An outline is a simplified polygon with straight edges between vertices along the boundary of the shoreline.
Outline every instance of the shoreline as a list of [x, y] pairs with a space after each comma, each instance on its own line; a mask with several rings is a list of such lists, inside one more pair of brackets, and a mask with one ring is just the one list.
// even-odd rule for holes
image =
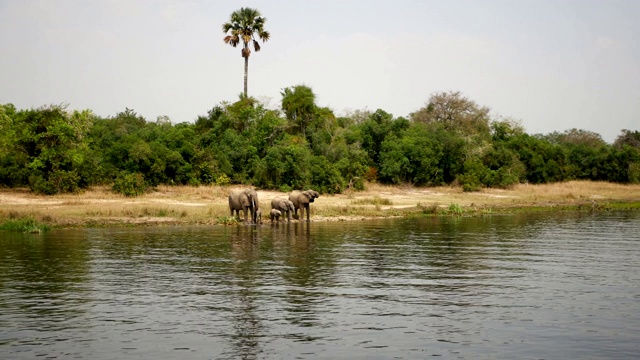
[[[476, 216], [522, 212], [570, 210], [579, 211], [601, 211], [613, 209], [640, 209], [640, 184], [629, 185], [588, 181], [571, 181], [560, 183], [536, 185], [520, 184], [510, 189], [484, 189], [478, 192], [463, 192], [460, 187], [431, 187], [391, 186], [369, 183], [364, 191], [347, 191], [343, 194], [331, 195], [322, 194], [311, 206], [311, 222], [342, 221], [399, 217], [452, 215], [457, 216]], [[133, 198], [126, 197], [112, 193], [108, 186], [91, 187], [79, 194], [65, 194], [49, 196], [35, 195], [28, 189], [0, 189], [0, 224], [10, 220], [29, 218], [53, 228], [177, 225], [219, 225], [229, 223], [230, 218], [227, 201], [228, 191], [242, 186], [159, 186], [149, 193]], [[271, 198], [278, 196], [287, 196], [287, 193], [269, 190], [258, 190], [261, 209], [269, 209]], [[263, 224], [270, 223], [269, 219], [263, 217]]]

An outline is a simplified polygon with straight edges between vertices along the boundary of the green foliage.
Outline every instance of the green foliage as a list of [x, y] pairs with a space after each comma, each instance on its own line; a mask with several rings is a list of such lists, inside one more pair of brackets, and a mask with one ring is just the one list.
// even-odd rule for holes
[[71, 193], [79, 191], [80, 176], [74, 171], [55, 170], [49, 174], [48, 179], [40, 175], [32, 175], [29, 179], [31, 189], [36, 193], [47, 195], [51, 195], [59, 193]]
[[277, 145], [269, 148], [265, 157], [257, 163], [255, 179], [256, 186], [267, 188], [277, 188], [282, 185], [287, 185], [296, 189], [308, 188], [311, 184], [311, 178], [310, 167], [312, 156], [310, 151], [304, 143], [300, 143], [296, 137], [289, 138], [290, 142]]
[[216, 218], [216, 222], [217, 224], [228, 225], [235, 225], [239, 223], [238, 219], [236, 217], [230, 216], [220, 216]]
[[284, 193], [288, 193], [294, 190], [293, 189], [290, 185], [284, 184], [282, 186], [281, 184], [278, 188], [279, 191]]
[[34, 192], [45, 194], [54, 194], [62, 192], [74, 192], [88, 185], [88, 173], [81, 171], [87, 158], [88, 148], [86, 137], [95, 117], [89, 110], [67, 112], [64, 106], [52, 106], [36, 109], [17, 111], [11, 107], [3, 106], [0, 115], [4, 124], [9, 124], [10, 128], [0, 136], [0, 144], [4, 149], [4, 154], [0, 159], [0, 181], [6, 185], [13, 186], [20, 186], [29, 185]]
[[319, 156], [315, 156], [311, 159], [310, 170], [311, 183], [315, 189], [321, 193], [337, 194], [342, 192], [345, 186], [345, 182], [336, 165], [328, 161], [325, 157]]
[[393, 135], [397, 137], [406, 129], [409, 127], [409, 123], [404, 119], [399, 119], [398, 123], [395, 122], [392, 115], [380, 109], [378, 109], [358, 125], [356, 126], [356, 130], [359, 131], [361, 147], [368, 155], [370, 160], [370, 164], [378, 167], [381, 166], [381, 155], [383, 143], [387, 137]]
[[464, 172], [457, 178], [460, 184], [465, 192], [479, 191], [484, 185], [488, 183], [491, 176], [490, 170], [486, 167], [482, 163], [479, 159], [468, 159], [464, 164]]
[[490, 122], [488, 110], [456, 93], [444, 93], [433, 95], [426, 107], [411, 115], [412, 120], [397, 118], [382, 110], [353, 112], [347, 116], [336, 118], [331, 109], [316, 106], [312, 88], [299, 85], [283, 89], [282, 110], [269, 109], [255, 98], [242, 96], [235, 102], [222, 102], [192, 123], [173, 123], [165, 115], [149, 122], [129, 108], [113, 117], [100, 118], [87, 111], [67, 111], [64, 106], [52, 106], [20, 111], [10, 104], [0, 106], [0, 186], [16, 187], [29, 186], [35, 193], [48, 194], [78, 191], [90, 185], [114, 184], [114, 191], [132, 196], [142, 194], [147, 186], [182, 184], [244, 184], [285, 191], [295, 189], [314, 188], [324, 193], [338, 193], [348, 189], [364, 189], [365, 180], [396, 184], [436, 185], [459, 184], [466, 191], [476, 191], [485, 187], [508, 188], [520, 182], [544, 183], [574, 179], [585, 179], [629, 183], [640, 182], [640, 135], [625, 129], [612, 146], [604, 143], [598, 134], [578, 129], [544, 135], [527, 135], [520, 124], [510, 119]]
[[215, 184], [219, 186], [225, 186], [230, 184], [231, 183], [231, 179], [225, 174], [222, 174], [216, 179]]
[[398, 184], [408, 182], [420, 185], [434, 185], [442, 183], [442, 169], [437, 165], [443, 156], [443, 144], [422, 124], [415, 124], [402, 133], [399, 137], [393, 134], [385, 138], [380, 151], [380, 171], [379, 176], [382, 181]]
[[40, 223], [32, 218], [28, 217], [26, 218], [10, 219], [0, 224], [0, 230], [7, 231], [13, 231], [25, 233], [40, 233], [44, 231], [48, 231], [50, 227], [45, 224]]
[[462, 207], [458, 204], [452, 203], [448, 208], [448, 213], [452, 215], [458, 216], [462, 216], [463, 215], [463, 211]]
[[520, 161], [525, 167], [524, 177], [526, 181], [536, 184], [558, 181], [565, 179], [563, 167], [565, 163], [565, 154], [562, 148], [558, 145], [554, 145], [543, 139], [525, 134], [511, 139], [504, 145], [510, 149], [517, 153]]
[[628, 172], [629, 172], [628, 182], [631, 183], [636, 183], [634, 184], [640, 183], [640, 162], [637, 162], [629, 164]]
[[313, 120], [316, 115], [317, 108], [315, 104], [315, 95], [310, 87], [303, 85], [297, 85], [291, 88], [287, 87], [281, 92], [282, 98], [282, 108], [289, 122], [295, 127], [299, 129], [299, 133], [304, 137], [306, 136], [306, 128]]
[[147, 185], [142, 174], [138, 173], [121, 173], [115, 180], [113, 185], [112, 190], [115, 193], [121, 194], [128, 197], [135, 197], [144, 194], [147, 190]]

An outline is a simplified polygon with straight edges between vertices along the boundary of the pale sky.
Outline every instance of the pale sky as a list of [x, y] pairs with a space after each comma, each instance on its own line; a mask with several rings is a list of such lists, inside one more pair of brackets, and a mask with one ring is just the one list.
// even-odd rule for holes
[[382, 109], [396, 116], [405, 116], [423, 107], [433, 92], [461, 91], [465, 96], [492, 110], [492, 115], [519, 120], [528, 133], [546, 133], [576, 128], [597, 132], [610, 143], [625, 129], [640, 131], [640, 1], [632, 0], [467, 0], [313, 1], [295, 0], [267, 1], [69, 0], [0, 0], [0, 103], [12, 103], [19, 109], [64, 103], [71, 109], [89, 109], [106, 118], [130, 107], [150, 121], [166, 114], [174, 123], [191, 122], [222, 101], [236, 101], [243, 88], [243, 61], [239, 50], [223, 43], [222, 23], [228, 21], [230, 13], [244, 6], [257, 8], [267, 19], [265, 28], [271, 33], [271, 40], [262, 45], [262, 51], [252, 54], [249, 63], [249, 95], [267, 101], [270, 108], [279, 108], [282, 88], [302, 84], [312, 87], [319, 105], [331, 108], [339, 116], [349, 111]]

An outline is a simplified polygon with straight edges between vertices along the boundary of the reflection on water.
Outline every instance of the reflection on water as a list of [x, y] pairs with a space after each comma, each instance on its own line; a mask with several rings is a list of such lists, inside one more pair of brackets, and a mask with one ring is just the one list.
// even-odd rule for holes
[[637, 358], [640, 354], [640, 234], [640, 212], [613, 212], [602, 214], [569, 214], [498, 216], [482, 218], [435, 218], [329, 223], [287, 223], [217, 227], [172, 227], [56, 230], [42, 235], [0, 234], [0, 359], [30, 359], [38, 357], [109, 359], [138, 358], [248, 359], [315, 358], [423, 358], [431, 356], [466, 359], [581, 358]]

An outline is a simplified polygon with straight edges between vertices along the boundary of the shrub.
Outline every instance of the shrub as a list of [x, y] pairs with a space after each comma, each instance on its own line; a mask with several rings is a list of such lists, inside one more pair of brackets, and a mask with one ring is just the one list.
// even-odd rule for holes
[[116, 179], [112, 188], [112, 191], [129, 197], [133, 197], [144, 194], [147, 190], [147, 186], [144, 179], [143, 175], [139, 173], [121, 173]]
[[431, 205], [424, 205], [420, 203], [418, 203], [417, 206], [421, 210], [423, 214], [430, 214], [434, 215], [438, 214], [439, 210], [439, 205], [436, 203], [435, 203]]
[[228, 185], [231, 183], [231, 179], [225, 174], [220, 174], [216, 179], [215, 184], [219, 186], [223, 186]]
[[36, 193], [48, 195], [52, 195], [60, 193], [70, 193], [77, 192], [81, 186], [81, 180], [79, 175], [74, 171], [67, 171], [57, 170], [50, 173], [49, 174], [48, 180], [41, 176], [34, 176], [30, 177], [30, 188]]
[[310, 171], [312, 186], [317, 189], [321, 193], [327, 193], [332, 194], [341, 193], [345, 186], [345, 182], [340, 173], [334, 164], [329, 162], [324, 156], [316, 156], [312, 158], [310, 166]]
[[286, 184], [283, 184], [279, 186], [278, 190], [281, 192], [288, 193], [292, 191], [293, 190], [292, 187]]
[[449, 213], [453, 215], [460, 216], [463, 214], [463, 211], [461, 206], [457, 204], [453, 203], [449, 206], [448, 211]]

